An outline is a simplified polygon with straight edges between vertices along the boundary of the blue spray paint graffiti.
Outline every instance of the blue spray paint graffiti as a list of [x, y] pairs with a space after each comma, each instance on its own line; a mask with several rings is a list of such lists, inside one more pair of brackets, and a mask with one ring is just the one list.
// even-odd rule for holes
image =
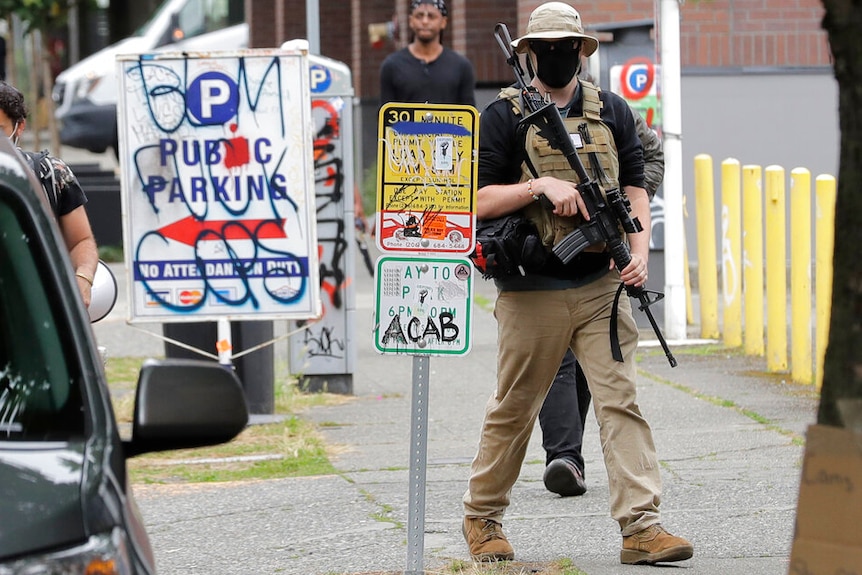
[[285, 81], [282, 57], [237, 57], [201, 66], [188, 57], [170, 62], [147, 56], [130, 63], [125, 69], [125, 90], [131, 100], [140, 104], [136, 111], [146, 128], [132, 131], [131, 162], [132, 197], [136, 222], [143, 222], [132, 235], [134, 281], [143, 288], [147, 306], [175, 313], [196, 313], [210, 304], [278, 313], [283, 307], [308, 300], [310, 280], [318, 275], [310, 268], [311, 249], [307, 242], [314, 236], [307, 208], [305, 180], [301, 160], [310, 155], [289, 127], [297, 122], [289, 95], [294, 88]]

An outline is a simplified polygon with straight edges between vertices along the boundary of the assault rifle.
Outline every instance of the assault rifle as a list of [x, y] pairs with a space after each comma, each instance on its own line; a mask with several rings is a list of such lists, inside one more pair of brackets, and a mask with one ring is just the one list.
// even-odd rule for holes
[[[639, 220], [630, 216], [631, 206], [627, 196], [618, 189], [612, 189], [604, 192], [596, 181], [590, 178], [579, 157], [577, 151], [555, 104], [544, 100], [536, 88], [527, 83], [517, 55], [512, 48], [512, 42], [507, 26], [499, 22], [495, 28], [495, 38], [506, 56], [506, 61], [513, 68], [525, 114], [520, 122], [521, 126], [534, 125], [540, 135], [546, 139], [551, 147], [561, 152], [579, 178], [577, 186], [589, 214], [589, 220], [567, 235], [554, 246], [552, 251], [564, 264], [569, 262], [589, 245], [605, 242], [618, 270], [622, 271], [631, 261], [631, 251], [623, 239], [621, 229], [628, 233], [636, 233], [644, 230]], [[646, 289], [641, 286], [625, 285], [626, 293], [640, 302], [639, 309], [645, 313], [663, 349], [672, 368], [678, 363], [669, 349], [649, 307], [664, 297], [662, 293]], [[615, 359], [623, 361], [617, 344], [613, 351]], [[611, 322], [612, 340], [616, 330], [616, 322]], [[582, 139], [589, 138], [585, 130], [581, 135]]]

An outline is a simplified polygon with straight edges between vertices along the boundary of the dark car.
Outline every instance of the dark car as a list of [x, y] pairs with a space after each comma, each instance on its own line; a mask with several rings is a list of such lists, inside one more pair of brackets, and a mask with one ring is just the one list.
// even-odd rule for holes
[[215, 362], [188, 360], [147, 360], [140, 371], [130, 440], [120, 438], [102, 362], [86, 312], [78, 294], [68, 256], [36, 180], [6, 138], [0, 137], [0, 575], [146, 574], [155, 572], [152, 552], [128, 484], [126, 459], [142, 453], [215, 444], [230, 440], [248, 424], [248, 410], [237, 375]]

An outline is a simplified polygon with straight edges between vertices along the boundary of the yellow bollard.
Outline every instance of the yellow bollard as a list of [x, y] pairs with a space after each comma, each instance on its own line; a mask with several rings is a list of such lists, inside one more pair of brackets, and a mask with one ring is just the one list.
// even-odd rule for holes
[[718, 322], [717, 267], [715, 225], [715, 213], [712, 157], [705, 154], [700, 154], [695, 157], [695, 190], [698, 254], [698, 286], [700, 297], [701, 338], [716, 339], [719, 334]]
[[816, 385], [818, 389], [822, 387], [824, 358], [828, 342], [831, 317], [831, 307], [833, 272], [833, 256], [835, 229], [836, 179], [830, 175], [819, 175], [816, 179], [816, 202], [815, 221], [816, 239], [815, 284], [816, 310]]
[[771, 372], [781, 372], [787, 369], [787, 284], [785, 196], [784, 168], [772, 164], [765, 169], [765, 180], [766, 188], [765, 195], [766, 269], [767, 329], [766, 353], [767, 359], [767, 370]]
[[683, 244], [685, 264], [684, 271], [684, 285], [686, 297], [686, 325], [691, 325], [695, 324], [693, 306], [692, 293], [687, 244], [685, 238], [683, 238]]
[[[687, 325], [694, 325], [694, 316], [690, 272], [690, 268], [687, 244], [685, 234], [683, 234], [684, 266], [684, 283], [686, 298], [686, 320]], [[683, 198], [683, 214], [684, 220], [688, 220], [688, 214], [685, 195]]]
[[742, 343], [742, 334], [741, 267], [740, 224], [741, 217], [740, 178], [740, 162], [730, 157], [722, 162], [722, 212], [721, 216], [722, 232], [722, 250], [723, 326], [723, 341], [727, 347], [739, 347]]
[[760, 165], [745, 165], [743, 169], [743, 260], [744, 273], [743, 277], [745, 289], [744, 296], [745, 322], [744, 349], [746, 354], [760, 356], [764, 355], [763, 318], [764, 295], [763, 264], [763, 214], [762, 171]]
[[811, 183], [810, 172], [804, 168], [796, 168], [791, 171], [791, 217], [790, 228], [791, 280], [790, 284], [791, 300], [791, 378], [795, 383], [813, 384], [811, 323], [811, 275], [810, 271], [811, 255]]

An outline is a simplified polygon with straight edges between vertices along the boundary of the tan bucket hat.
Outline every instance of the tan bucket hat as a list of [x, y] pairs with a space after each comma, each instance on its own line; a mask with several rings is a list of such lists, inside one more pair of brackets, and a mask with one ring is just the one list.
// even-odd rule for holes
[[526, 29], [526, 34], [511, 43], [517, 53], [525, 53], [529, 49], [529, 40], [554, 40], [568, 38], [582, 38], [582, 54], [587, 57], [594, 53], [598, 47], [598, 41], [595, 37], [584, 34], [584, 32], [579, 13], [571, 6], [563, 2], [547, 2], [536, 8], [531, 14]]

